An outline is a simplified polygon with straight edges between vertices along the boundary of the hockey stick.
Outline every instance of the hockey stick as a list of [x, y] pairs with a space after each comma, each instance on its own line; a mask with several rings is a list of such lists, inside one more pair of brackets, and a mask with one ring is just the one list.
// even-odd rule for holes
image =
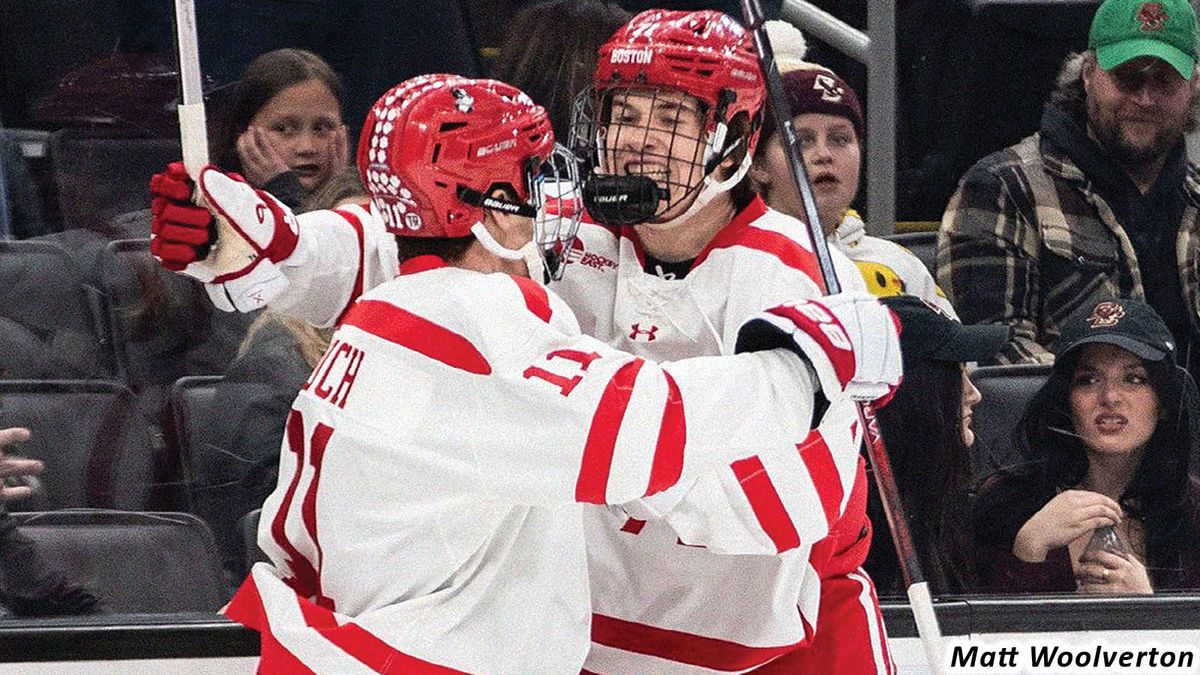
[[[183, 162], [191, 179], [198, 182], [200, 171], [209, 163], [205, 105], [203, 98], [194, 4], [193, 0], [174, 0], [181, 97], [178, 111]], [[254, 258], [254, 252], [223, 218], [216, 217], [217, 238], [203, 264], [213, 270], [215, 274], [230, 271], [244, 265], [245, 257]], [[198, 189], [193, 200], [199, 205], [203, 205]]]
[[[941, 633], [929, 590], [922, 573], [886, 449], [873, 408], [869, 403], [860, 403], [858, 409], [877, 486], [894, 541], [918, 631], [932, 672], [938, 675], [942, 672], [941, 655]], [[829, 246], [818, 217], [815, 200], [802, 157], [782, 81], [765, 26], [760, 0], [740, 0], [745, 24], [753, 32], [757, 52], [766, 83], [768, 96], [794, 180], [799, 188], [807, 222], [826, 293], [831, 294], [840, 292], [841, 288], [829, 251]]]

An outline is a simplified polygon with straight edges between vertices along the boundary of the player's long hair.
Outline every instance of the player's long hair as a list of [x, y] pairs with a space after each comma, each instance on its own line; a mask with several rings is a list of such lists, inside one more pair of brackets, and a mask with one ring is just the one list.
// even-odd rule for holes
[[215, 112], [210, 147], [212, 161], [226, 171], [241, 173], [243, 169], [237, 151], [237, 139], [248, 127], [251, 121], [266, 104], [283, 90], [294, 85], [314, 80], [325, 84], [338, 102], [340, 118], [344, 108], [344, 87], [340, 77], [322, 58], [306, 50], [287, 48], [268, 52], [258, 57], [249, 64], [226, 98], [222, 99]]
[[[962, 442], [962, 371], [959, 363], [904, 358], [904, 381], [888, 405], [878, 410], [877, 415], [922, 569], [935, 593], [960, 593], [973, 590], [975, 583], [968, 497], [972, 471], [970, 449]], [[892, 546], [886, 527], [876, 518], [875, 535], [881, 545], [872, 547], [873, 562], [868, 565], [868, 570], [881, 565], [898, 566]], [[880, 592], [903, 591], [903, 587], [894, 585]]]
[[[1200, 398], [1190, 375], [1167, 358], [1154, 362], [1142, 361], [1159, 402], [1160, 419], [1145, 449], [1142, 459], [1119, 502], [1125, 513], [1141, 521], [1145, 530], [1145, 560], [1151, 580], [1155, 588], [1169, 588], [1179, 583], [1186, 569], [1200, 565], [1200, 561], [1192, 560], [1200, 535], [1192, 521], [1197, 511], [1195, 480], [1191, 477], [1200, 444]], [[1077, 487], [1087, 474], [1088, 462], [1086, 446], [1074, 431], [1070, 405], [1070, 390], [1082, 349], [1075, 349], [1059, 358], [1050, 377], [1028, 405], [1013, 437], [1022, 455], [1022, 465], [1001, 472], [1036, 484], [1044, 494], [1053, 495], [1060, 491]]]

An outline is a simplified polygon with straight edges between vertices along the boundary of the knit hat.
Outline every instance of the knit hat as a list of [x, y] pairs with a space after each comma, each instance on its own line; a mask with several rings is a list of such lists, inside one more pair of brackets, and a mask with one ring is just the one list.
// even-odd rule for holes
[[[852, 123], [859, 138], [865, 138], [865, 126], [861, 107], [855, 91], [831, 70], [814, 64], [808, 64], [804, 67], [784, 73], [781, 77], [791, 116], [809, 113], [823, 113], [847, 118]], [[776, 131], [775, 115], [769, 111], [764, 117], [760, 138], [764, 141], [758, 147], [765, 147], [765, 143]]]
[[764, 25], [767, 31], [773, 50], [777, 67], [782, 74], [798, 68], [811, 66], [804, 59], [807, 53], [807, 42], [802, 32], [792, 24], [782, 20], [768, 20]]
[[1177, 70], [1184, 79], [1191, 79], [1196, 63], [1196, 15], [1188, 0], [1105, 0], [1096, 13], [1090, 29], [1088, 47], [1096, 52], [1098, 64], [1106, 72], [1130, 60], [1143, 56], [1155, 57], [1167, 62]]

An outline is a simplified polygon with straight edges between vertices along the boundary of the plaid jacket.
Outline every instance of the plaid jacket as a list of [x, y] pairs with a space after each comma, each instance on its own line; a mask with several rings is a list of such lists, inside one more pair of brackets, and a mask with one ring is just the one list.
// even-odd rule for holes
[[[1110, 297], [1144, 297], [1138, 262], [1131, 241], [1107, 204], [1094, 190], [1089, 180], [1067, 155], [1041, 139], [1040, 132], [981, 160], [967, 172], [949, 203], [938, 236], [937, 279], [965, 323], [1004, 323], [1013, 327], [1012, 342], [997, 358], [999, 363], [1052, 362], [1051, 349], [1066, 318], [1084, 304]], [[1176, 239], [1177, 262], [1193, 328], [1200, 320], [1200, 167], [1189, 165], [1184, 186], [1186, 204]]]

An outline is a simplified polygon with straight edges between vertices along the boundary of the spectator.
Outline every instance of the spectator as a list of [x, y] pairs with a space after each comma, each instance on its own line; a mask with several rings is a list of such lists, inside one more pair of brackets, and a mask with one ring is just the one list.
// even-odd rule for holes
[[581, 90], [590, 85], [596, 68], [599, 47], [632, 16], [615, 4], [602, 0], [549, 0], [523, 7], [514, 17], [491, 70], [492, 77], [518, 87], [547, 110], [557, 139], [564, 144], [568, 140], [574, 99]]
[[30, 430], [22, 428], [0, 429], [0, 617], [10, 614], [18, 616], [44, 616], [88, 614], [104, 611], [98, 598], [65, 578], [62, 573], [51, 568], [38, 551], [34, 543], [19, 532], [6, 507], [7, 502], [24, 498], [32, 494], [36, 483], [30, 480], [44, 469], [41, 461], [5, 456], [4, 449], [29, 439]]
[[227, 171], [242, 173], [252, 185], [265, 189], [290, 206], [298, 207], [309, 194], [345, 167], [348, 162], [347, 131], [342, 118], [343, 87], [340, 78], [319, 56], [299, 49], [281, 49], [261, 55], [249, 65], [216, 116], [211, 146], [213, 162]]
[[[970, 381], [964, 363], [989, 359], [1007, 343], [1008, 329], [1002, 326], [964, 326], [927, 301], [911, 296], [888, 297], [883, 302], [899, 316], [902, 328], [901, 341], [905, 377], [893, 400], [877, 414], [922, 571], [935, 593], [964, 593], [975, 587], [972, 541], [970, 537], [968, 492], [972, 476], [971, 451], [975, 439], [971, 424], [973, 406], [981, 400], [980, 393]], [[877, 491], [872, 484], [868, 506], [874, 535], [865, 567], [881, 594], [904, 594], [905, 590], [892, 538]]]
[[939, 240], [939, 279], [967, 323], [1006, 323], [1014, 328], [1009, 346], [996, 359], [1002, 363], [1050, 361], [1065, 320], [1077, 309], [1109, 297], [1127, 296], [1146, 300], [1163, 318], [1175, 339], [1181, 363], [1195, 375], [1200, 369], [1196, 320], [1200, 309], [1200, 245], [1200, 169], [1187, 161], [1182, 135], [1196, 124], [1197, 83], [1195, 13], [1186, 0], [1146, 4], [1138, 0], [1105, 0], [1092, 21], [1088, 51], [1068, 58], [1044, 112], [1039, 132], [978, 162], [963, 178], [944, 215]]
[[[1200, 484], [1188, 472], [1200, 442], [1200, 410], [1192, 377], [1176, 365], [1173, 336], [1151, 307], [1135, 299], [1091, 303], [1064, 323], [1052, 375], [1028, 406], [1015, 434], [1028, 462], [990, 476], [981, 489], [973, 513], [981, 581], [988, 590], [1117, 593], [1147, 593], [1166, 588], [1200, 587]], [[1113, 525], [1125, 554], [1086, 550], [1095, 529]]]
[[[850, 206], [857, 196], [861, 173], [862, 143], [866, 131], [861, 107], [854, 91], [834, 72], [813, 64], [802, 64], [781, 76], [797, 134], [802, 145], [806, 167], [822, 228], [833, 244], [854, 261], [871, 292], [877, 296], [916, 295], [931, 301], [953, 317], [955, 312], [923, 264], [912, 253], [893, 242], [866, 235], [864, 222]], [[767, 114], [763, 121], [762, 136], [749, 174], [759, 193], [771, 208], [804, 220], [804, 209], [773, 114]]]

